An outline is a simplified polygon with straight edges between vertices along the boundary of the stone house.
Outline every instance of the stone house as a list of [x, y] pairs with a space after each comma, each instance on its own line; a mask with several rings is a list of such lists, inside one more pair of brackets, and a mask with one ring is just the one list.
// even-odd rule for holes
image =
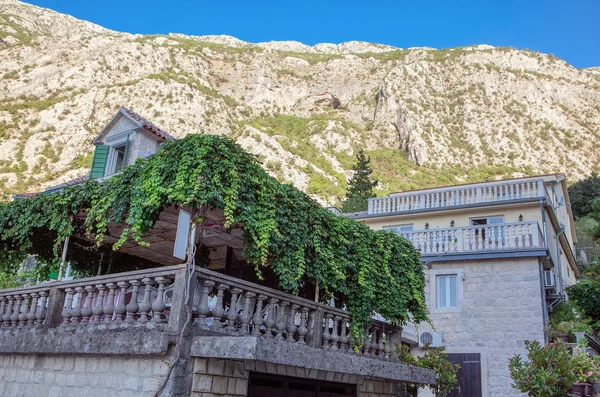
[[[367, 326], [368, 340], [359, 351], [348, 333], [353, 317], [345, 310], [320, 303], [304, 294], [293, 295], [280, 291], [266, 272], [264, 280], [257, 280], [252, 266], [248, 266], [242, 254], [242, 228], [224, 228], [224, 212], [218, 208], [207, 209], [197, 233], [190, 233], [190, 213], [182, 208], [164, 207], [152, 228], [143, 236], [146, 246], [128, 240], [117, 252], [100, 252], [89, 267], [98, 266], [98, 275], [0, 291], [0, 396], [189, 396], [200, 397], [223, 396], [326, 396], [330, 397], [347, 396], [376, 397], [397, 396], [399, 385], [408, 382], [435, 383], [435, 372], [405, 365], [398, 361], [392, 346], [402, 340], [402, 328], [374, 318]], [[123, 107], [94, 141], [96, 148], [90, 175], [57, 186], [43, 193], [51, 194], [93, 178], [102, 182], [139, 158], [154, 155], [170, 135], [128, 109]], [[63, 262], [68, 261], [73, 251], [89, 254], [94, 244], [83, 234], [75, 233], [64, 241]], [[193, 266], [185, 258], [187, 240], [193, 242], [203, 262], [202, 266]], [[115, 243], [127, 224], [109, 223], [104, 243]], [[72, 221], [82, 225], [86, 214], [78, 213]], [[124, 264], [137, 270], [114, 272]], [[26, 201], [31, 194], [14, 197]]]
[[403, 342], [412, 346], [412, 351], [418, 355], [426, 341], [435, 346], [444, 346], [451, 360], [462, 365], [459, 386], [450, 396], [481, 397], [517, 396], [521, 394], [512, 387], [507, 360], [515, 354], [524, 354], [524, 340], [548, 341], [547, 329], [549, 312], [566, 296], [564, 290], [581, 275], [574, 253], [576, 238], [565, 178], [563, 173], [398, 193], [369, 200], [368, 212], [348, 215], [372, 228], [391, 230], [408, 239], [421, 252], [426, 274], [426, 295], [429, 313], [434, 328], [404, 326]]

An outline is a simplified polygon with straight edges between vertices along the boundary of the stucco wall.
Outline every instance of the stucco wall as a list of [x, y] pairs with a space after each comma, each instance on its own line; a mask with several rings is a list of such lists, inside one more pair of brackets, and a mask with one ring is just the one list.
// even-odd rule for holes
[[67, 397], [71, 396], [84, 397], [148, 397], [153, 396], [160, 386], [168, 370], [161, 357], [136, 357], [81, 355], [42, 355], [0, 354], [0, 396], [9, 397]]
[[[544, 335], [538, 259], [510, 259], [500, 260], [449, 262], [432, 264], [430, 269], [426, 269], [427, 284], [425, 290], [430, 311], [430, 317], [437, 331], [442, 332], [444, 345], [448, 353], [481, 353], [483, 395], [496, 397], [515, 396], [521, 395], [516, 390], [510, 387], [511, 381], [508, 369], [508, 359], [516, 354], [525, 355], [524, 340], [533, 340], [544, 341]], [[435, 297], [435, 275], [454, 273], [459, 274], [459, 307], [455, 309], [437, 309]]]

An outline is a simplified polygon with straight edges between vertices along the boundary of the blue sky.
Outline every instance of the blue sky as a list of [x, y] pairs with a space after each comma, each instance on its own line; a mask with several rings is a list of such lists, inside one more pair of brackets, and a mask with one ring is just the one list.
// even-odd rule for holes
[[578, 67], [600, 66], [600, 0], [483, 0], [439, 1], [435, 0], [407, 1], [360, 1], [356, 0], [338, 1], [316, 0], [260, 1], [144, 0], [28, 0], [28, 2], [97, 23], [107, 28], [134, 33], [183, 33], [192, 35], [227, 34], [252, 42], [279, 40], [295, 40], [310, 44], [359, 40], [388, 44], [400, 47], [426, 46], [440, 48], [479, 44], [525, 48], [553, 54]]

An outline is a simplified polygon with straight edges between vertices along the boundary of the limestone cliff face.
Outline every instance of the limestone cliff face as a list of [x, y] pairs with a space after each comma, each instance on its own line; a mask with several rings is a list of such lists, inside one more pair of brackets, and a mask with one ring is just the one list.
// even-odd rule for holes
[[531, 173], [566, 172], [572, 181], [599, 169], [600, 111], [600, 73], [597, 68], [580, 70], [551, 55], [486, 46], [439, 50], [425, 48], [403, 49], [361, 42], [309, 46], [296, 42], [247, 43], [229, 36], [143, 36], [115, 32], [75, 18], [13, 0], [0, 1], [0, 191], [11, 193], [37, 189], [84, 174], [91, 162], [92, 139], [122, 104], [131, 108], [179, 138], [189, 133], [226, 134], [260, 157], [267, 169], [282, 181], [293, 183], [323, 202], [333, 203], [342, 196], [356, 149], [367, 148], [380, 182], [380, 192]]

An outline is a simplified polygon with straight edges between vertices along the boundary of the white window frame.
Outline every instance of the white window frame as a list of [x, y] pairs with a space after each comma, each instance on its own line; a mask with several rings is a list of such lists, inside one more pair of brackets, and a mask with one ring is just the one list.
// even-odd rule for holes
[[474, 217], [469, 219], [470, 226], [476, 226], [481, 224], [475, 224], [472, 222], [482, 220], [486, 220], [486, 225], [490, 225], [501, 224], [505, 223], [505, 219], [504, 215], [493, 215], [495, 216], [490, 216]]
[[[109, 176], [114, 174], [118, 171], [115, 170], [116, 166], [117, 154], [117, 150], [115, 149], [125, 146], [127, 149], [127, 139], [130, 132], [129, 131], [117, 134], [106, 138], [105, 144], [109, 146], [109, 152], [105, 168], [105, 176]], [[125, 152], [124, 161], [128, 160], [128, 156]], [[122, 168], [126, 166], [126, 162], [122, 166]]]
[[398, 234], [409, 232], [411, 232], [415, 229], [413, 224], [399, 224], [401, 225], [396, 225], [386, 226], [382, 228], [387, 231], [392, 231]]
[[[440, 309], [458, 308], [458, 274], [447, 274], [445, 275], [437, 275], [436, 278], [436, 307]], [[456, 284], [455, 289], [456, 294], [455, 299], [456, 305], [453, 306], [451, 303], [453, 299], [451, 291], [451, 281], [453, 278]], [[445, 292], [444, 301], [446, 301], [446, 305], [442, 306], [442, 295], [440, 292], [442, 283], [446, 285], [444, 285]]]
[[[430, 312], [433, 313], [446, 313], [461, 312], [463, 309], [464, 283], [464, 268], [445, 268], [443, 269], [433, 269], [428, 271], [429, 287], [429, 292], [428, 297]], [[457, 283], [457, 307], [441, 308], [438, 307], [437, 292], [438, 287], [437, 282], [437, 276], [448, 276], [451, 275], [456, 275]]]

